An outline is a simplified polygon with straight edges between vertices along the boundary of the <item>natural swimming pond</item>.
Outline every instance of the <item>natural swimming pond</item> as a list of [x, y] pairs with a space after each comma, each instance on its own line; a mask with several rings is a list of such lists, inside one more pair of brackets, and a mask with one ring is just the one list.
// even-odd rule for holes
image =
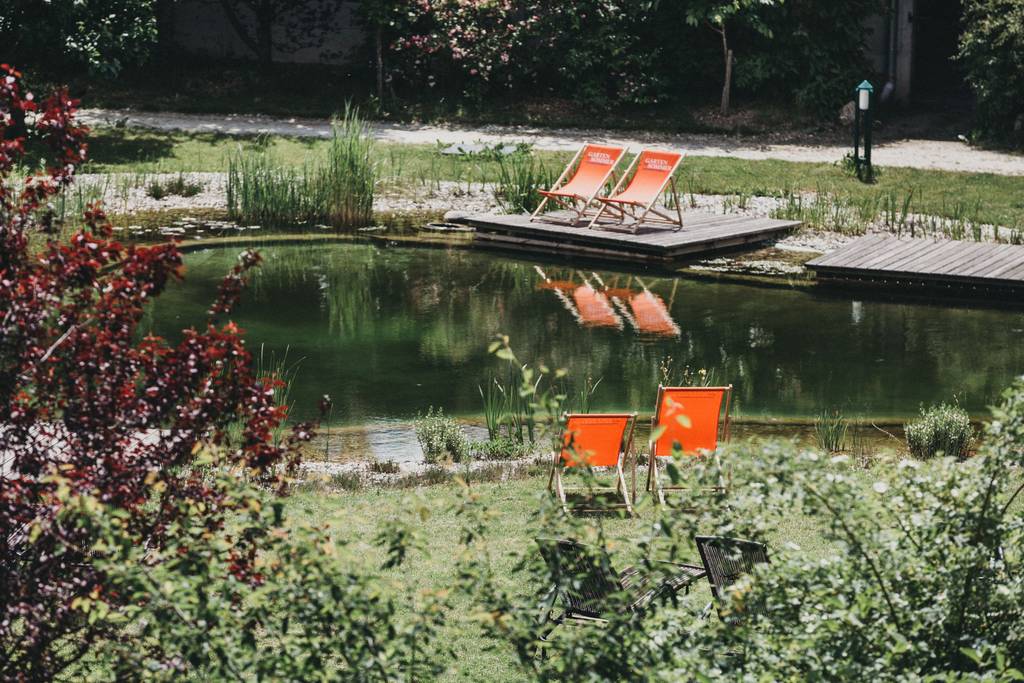
[[[384, 247], [355, 243], [260, 247], [264, 261], [232, 318], [244, 328], [250, 347], [297, 365], [291, 395], [297, 417], [315, 417], [321, 394], [333, 396], [335, 421], [350, 424], [409, 418], [433, 405], [464, 417], [482, 413], [478, 385], [505, 369], [485, 348], [496, 333], [508, 334], [520, 359], [568, 369], [573, 380], [600, 379], [592, 409], [651, 411], [664, 364], [678, 375], [684, 366], [712, 369], [716, 380], [735, 384], [735, 415], [750, 418], [811, 418], [824, 409], [838, 407], [848, 415], [890, 419], [914, 415], [920, 405], [955, 398], [973, 414], [982, 415], [1014, 377], [1024, 373], [1024, 312], [954, 305], [860, 300], [852, 296], [786, 288], [730, 284], [557, 265], [461, 249]], [[207, 249], [186, 255], [186, 281], [174, 285], [155, 303], [150, 319], [154, 332], [173, 338], [182, 327], [202, 322], [221, 278], [235, 262], [240, 247]]]

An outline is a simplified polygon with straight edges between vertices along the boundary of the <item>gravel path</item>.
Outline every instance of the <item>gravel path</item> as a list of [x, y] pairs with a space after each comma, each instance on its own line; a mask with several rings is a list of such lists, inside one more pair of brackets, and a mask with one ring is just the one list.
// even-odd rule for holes
[[[485, 142], [529, 142], [541, 150], [574, 150], [584, 140], [617, 144], [635, 148], [653, 146], [680, 148], [695, 156], [730, 157], [756, 160], [763, 159], [810, 162], [835, 162], [849, 151], [848, 147], [832, 145], [758, 144], [749, 138], [738, 138], [722, 135], [681, 135], [601, 130], [553, 129], [518, 126], [497, 126], [465, 127], [409, 124], [374, 123], [372, 127], [376, 139], [388, 142], [419, 144]], [[243, 135], [266, 133], [307, 137], [327, 137], [330, 133], [329, 121], [297, 118], [284, 119], [253, 115], [207, 115], [166, 112], [142, 112], [96, 109], [82, 109], [79, 118], [82, 122], [96, 126], [116, 124], [161, 130], [178, 130]], [[907, 139], [876, 144], [872, 159], [880, 166], [905, 167], [1024, 176], [1024, 156], [977, 149], [956, 140], [945, 141]]]

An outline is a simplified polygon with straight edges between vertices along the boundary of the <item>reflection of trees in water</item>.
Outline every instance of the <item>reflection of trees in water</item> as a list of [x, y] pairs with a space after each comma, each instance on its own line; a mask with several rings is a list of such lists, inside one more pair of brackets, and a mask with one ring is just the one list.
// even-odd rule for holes
[[[871, 302], [862, 303], [783, 289], [738, 286], [542, 265], [549, 280], [588, 286], [629, 308], [629, 295], [647, 289], [661, 300], [680, 333], [646, 336], [623, 314], [624, 328], [584, 328], [554, 293], [537, 288], [543, 279], [532, 263], [467, 250], [385, 249], [363, 244], [264, 248], [266, 262], [254, 278], [241, 310], [263, 341], [309, 347], [307, 353], [319, 355], [322, 368], [305, 361], [303, 375], [316, 378], [303, 401], [311, 406], [322, 391], [334, 393], [340, 415], [408, 415], [434, 404], [455, 412], [480, 412], [476, 385], [501, 368], [501, 363], [486, 354], [486, 344], [495, 333], [507, 333], [521, 358], [570, 370], [570, 391], [589, 376], [602, 381], [593, 407], [651, 410], [663, 360], [671, 355], [677, 365], [714, 370], [716, 383], [734, 383], [735, 399], [745, 414], [813, 414], [836, 405], [849, 413], [913, 413], [920, 403], [949, 399], [952, 392], [962, 392], [962, 402], [974, 411], [991, 401], [1012, 377], [1024, 371], [1024, 329], [1024, 315], [1002, 311]], [[235, 251], [189, 260], [190, 271], [219, 276], [233, 263]], [[194, 292], [188, 299], [206, 300]]]

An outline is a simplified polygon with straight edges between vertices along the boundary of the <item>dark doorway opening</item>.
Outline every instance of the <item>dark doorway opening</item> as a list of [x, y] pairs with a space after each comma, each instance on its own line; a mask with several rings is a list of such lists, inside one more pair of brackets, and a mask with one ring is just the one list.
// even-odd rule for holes
[[914, 29], [911, 96], [916, 103], [939, 103], [950, 105], [969, 102], [970, 94], [955, 58], [962, 26], [962, 0], [917, 0], [914, 4], [913, 25]]

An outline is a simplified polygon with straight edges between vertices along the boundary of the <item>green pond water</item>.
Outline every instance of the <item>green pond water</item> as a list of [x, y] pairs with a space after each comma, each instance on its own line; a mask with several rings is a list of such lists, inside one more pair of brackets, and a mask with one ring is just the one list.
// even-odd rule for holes
[[[955, 398], [973, 414], [982, 416], [1014, 377], [1024, 373], [1024, 312], [953, 305], [860, 300], [853, 296], [794, 289], [718, 283], [563, 266], [466, 250], [429, 248], [388, 248], [354, 243], [260, 247], [264, 261], [234, 315], [255, 353], [263, 345], [265, 357], [286, 358], [297, 369], [291, 392], [294, 416], [315, 417], [320, 396], [328, 393], [334, 400], [333, 422], [352, 425], [406, 420], [434, 405], [459, 416], [479, 416], [482, 410], [477, 386], [505, 367], [485, 350], [495, 333], [507, 334], [521, 359], [566, 368], [575, 381], [601, 378], [591, 410], [633, 410], [649, 414], [666, 364], [677, 377], [684, 367], [711, 369], [717, 382], [735, 384], [734, 415], [746, 418], [811, 418], [826, 408], [839, 408], [849, 415], [888, 420], [912, 416], [921, 405]], [[195, 251], [186, 257], [186, 278], [157, 300], [148, 319], [155, 332], [175, 339], [180, 328], [201, 322], [222, 276], [234, 264], [239, 247]]]

